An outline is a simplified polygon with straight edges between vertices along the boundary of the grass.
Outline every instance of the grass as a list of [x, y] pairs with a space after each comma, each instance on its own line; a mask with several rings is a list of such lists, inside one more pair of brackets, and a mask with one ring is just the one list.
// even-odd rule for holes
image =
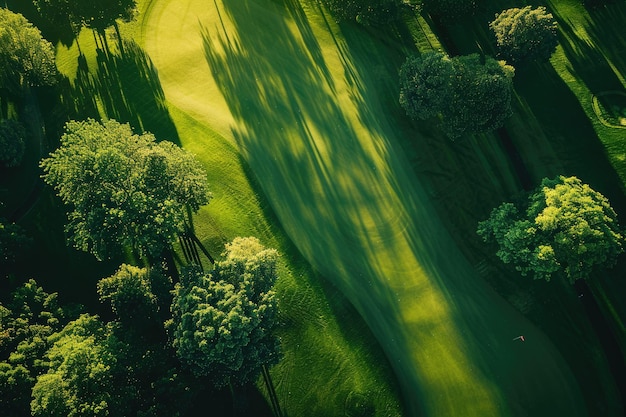
[[[619, 70], [623, 65], [619, 52], [623, 46], [616, 33], [624, 21], [624, 8], [621, 4], [590, 13], [576, 0], [555, 0], [547, 3], [560, 25], [560, 44], [550, 63], [529, 65], [516, 69], [514, 115], [507, 123], [506, 127], [535, 183], [544, 177], [553, 177], [559, 174], [576, 175], [607, 196], [622, 219], [626, 214], [624, 201], [624, 159], [623, 130], [604, 126], [593, 111], [592, 97], [603, 92], [623, 90], [623, 77]], [[492, 248], [481, 247], [472, 231], [477, 221], [486, 218], [479, 208], [470, 206], [466, 219], [451, 219], [459, 244], [481, 267], [481, 274], [523, 313], [544, 330], [566, 359], [582, 389], [590, 414], [621, 415], [622, 406], [607, 364], [594, 333], [573, 290], [566, 285], [554, 284], [550, 286], [528, 280], [505, 268], [489, 252]], [[495, 54], [493, 41], [486, 27], [496, 12], [508, 7], [523, 6], [520, 2], [488, 1], [477, 16], [446, 28], [457, 53], [479, 52], [478, 45], [488, 54]], [[616, 295], [623, 292], [623, 260], [615, 270], [593, 277], [596, 297], [600, 301], [606, 317], [611, 317], [616, 335], [624, 347], [623, 317], [626, 311]], [[470, 201], [476, 197], [460, 192], [455, 200]], [[511, 201], [517, 197], [514, 188], [503, 200]], [[446, 206], [454, 203], [449, 200], [441, 202]], [[484, 203], [483, 210], [490, 207]]]
[[[255, 235], [267, 245], [278, 248], [285, 255], [277, 288], [280, 301], [282, 326], [280, 333], [284, 348], [284, 359], [272, 370], [281, 408], [289, 415], [342, 415], [348, 398], [368, 398], [368, 405], [381, 415], [395, 416], [401, 413], [393, 376], [388, 370], [385, 359], [367, 328], [345, 298], [333, 287], [312, 271], [280, 229], [269, 205], [248, 180], [247, 166], [234, 143], [227, 140], [195, 112], [181, 110], [173, 100], [165, 101], [160, 93], [163, 71], [158, 74], [141, 48], [135, 51], [134, 58], [109, 56], [107, 65], [92, 52], [95, 44], [91, 35], [83, 30], [80, 39], [81, 49], [87, 54], [85, 61], [88, 70], [81, 73], [76, 48], [59, 48], [58, 61], [64, 73], [71, 77], [72, 85], [66, 101], [80, 103], [83, 94], [97, 98], [92, 108], [108, 116], [131, 122], [137, 128], [151, 131], [161, 138], [174, 138], [177, 142], [196, 155], [207, 168], [209, 182], [215, 198], [194, 217], [195, 232], [214, 256], [222, 252], [224, 243], [239, 235]], [[140, 41], [150, 16], [155, 16], [154, 9], [144, 9], [149, 3], [142, 3], [143, 16], [138, 23], [122, 27], [124, 33]], [[141, 88], [130, 90], [128, 80], [137, 80], [137, 72]], [[131, 65], [114, 64], [125, 59], [143, 71], [138, 71]], [[111, 65], [124, 70], [110, 73], [104, 70]], [[154, 109], [159, 109], [158, 117], [148, 118]], [[115, 87], [102, 90], [99, 85]], [[185, 67], [185, 62], [178, 62], [179, 67]], [[107, 98], [111, 94], [117, 94], [113, 99]]]
[[[542, 415], [585, 415], [580, 395], [567, 366], [548, 340], [487, 287], [454, 245], [430, 203], [430, 197], [412, 171], [399, 143], [404, 140], [395, 129], [399, 106], [387, 107], [385, 88], [394, 86], [398, 63], [407, 49], [396, 44], [387, 49], [365, 33], [350, 35], [353, 26], [338, 27], [312, 2], [222, 1], [209, 8], [205, 2], [189, 1], [185, 3], [157, 1], [142, 29], [146, 49], [156, 64], [166, 97], [178, 108], [205, 122], [239, 148], [284, 228], [306, 259], [344, 293], [361, 314], [387, 354], [401, 384], [409, 415], [513, 415], [527, 413]], [[479, 156], [498, 168], [498, 152], [488, 150]], [[523, 332], [532, 343], [514, 345], [512, 338]]]

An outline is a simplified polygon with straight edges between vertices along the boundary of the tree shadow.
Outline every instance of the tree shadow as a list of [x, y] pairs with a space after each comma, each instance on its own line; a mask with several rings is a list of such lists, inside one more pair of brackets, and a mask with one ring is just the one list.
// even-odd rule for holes
[[71, 118], [78, 119], [106, 117], [129, 123], [137, 133], [152, 132], [158, 140], [167, 140], [180, 145], [178, 133], [167, 108], [164, 93], [159, 80], [157, 71], [149, 57], [134, 41], [124, 41], [123, 54], [116, 54], [98, 49], [95, 69], [90, 69], [83, 54], [78, 57], [78, 68], [76, 77], [73, 82], [65, 81], [62, 92], [62, 99]]
[[[510, 319], [526, 330], [533, 327], [503, 307], [489, 307], [495, 296], [474, 296], [473, 282], [478, 281], [469, 263], [455, 263], [456, 248], [441, 226], [420, 185], [416, 183], [396, 145], [395, 130], [385, 115], [396, 112], [397, 80], [388, 74], [397, 74], [402, 54], [377, 54], [380, 50], [368, 48], [369, 40], [363, 32], [347, 42], [334, 34], [333, 22], [325, 21], [337, 51], [332, 77], [328, 77], [327, 55], [319, 56], [315, 39], [304, 41], [302, 32], [310, 31], [308, 19], [293, 18], [286, 8], [277, 4], [276, 17], [268, 18], [254, 3], [225, 0], [219, 14], [234, 28], [225, 33], [225, 23], [213, 31], [201, 27], [207, 63], [236, 122], [231, 131], [289, 236], [312, 265], [346, 295], [378, 339], [392, 365], [403, 391], [406, 410], [411, 416], [434, 411], [429, 407], [443, 407], [444, 413], [471, 403], [481, 406], [540, 410], [545, 416], [557, 410], [580, 415], [578, 398], [547, 400], [550, 395], [537, 395], [538, 378], [526, 367], [519, 366], [509, 345]], [[433, 399], [428, 378], [438, 379], [425, 369], [430, 361], [451, 362], [465, 361], [472, 366], [451, 376], [438, 395], [451, 395], [450, 401]], [[530, 365], [535, 354], [543, 357], [542, 375], [561, 376], [560, 357], [541, 335], [542, 341], [524, 355], [524, 362]], [[439, 320], [420, 315], [421, 303], [429, 302], [424, 294], [432, 295], [446, 312]], [[476, 381], [508, 386], [503, 389], [511, 398], [488, 397], [493, 392], [480, 386]], [[353, 53], [355, 42], [371, 52], [371, 59], [360, 63]], [[450, 337], [441, 341], [441, 325]], [[462, 388], [451, 388], [462, 382], [471, 381]], [[423, 352], [433, 353], [431, 358], [425, 359]], [[559, 386], [559, 391], [576, 392]], [[538, 403], [524, 405], [530, 399]], [[407, 280], [400, 285], [398, 277]]]

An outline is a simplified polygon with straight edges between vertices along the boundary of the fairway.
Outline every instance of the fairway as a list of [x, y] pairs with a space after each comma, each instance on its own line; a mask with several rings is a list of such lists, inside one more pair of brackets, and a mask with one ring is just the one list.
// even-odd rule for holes
[[[562, 358], [544, 335], [506, 304], [476, 274], [455, 245], [429, 203], [428, 196], [401, 153], [394, 128], [376, 94], [381, 85], [394, 85], [396, 74], [384, 65], [385, 57], [353, 56], [338, 27], [313, 3], [303, 8], [297, 1], [243, 0], [154, 0], [145, 15], [142, 30], [145, 47], [155, 64], [167, 100], [233, 141], [246, 159], [285, 230], [307, 260], [345, 294], [364, 318], [385, 351], [399, 381], [409, 415], [439, 416], [587, 416], [580, 392]], [[365, 74], [363, 62], [377, 69], [377, 78]], [[512, 340], [523, 333], [526, 342]]]

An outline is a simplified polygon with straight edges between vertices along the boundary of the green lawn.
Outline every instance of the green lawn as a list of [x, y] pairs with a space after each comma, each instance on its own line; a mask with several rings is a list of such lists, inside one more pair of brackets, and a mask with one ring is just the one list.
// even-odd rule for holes
[[[395, 379], [371, 332], [343, 295], [334, 287], [312, 270], [285, 236], [269, 204], [248, 179], [249, 169], [232, 140], [228, 140], [198, 111], [182, 107], [168, 94], [164, 98], [162, 88], [166, 87], [162, 70], [153, 66], [152, 61], [138, 44], [133, 50], [126, 47], [125, 54], [119, 54], [114, 42], [109, 41], [114, 53], [110, 56], [96, 55], [94, 38], [90, 32], [84, 30], [79, 39], [82, 51], [86, 54], [83, 64], [79, 64], [77, 48], [59, 47], [58, 61], [63, 72], [72, 78], [65, 101], [75, 104], [76, 111], [85, 109], [131, 123], [136, 129], [152, 131], [160, 138], [173, 140], [195, 154], [206, 167], [214, 199], [194, 217], [195, 230], [214, 257], [220, 254], [224, 244], [236, 236], [256, 235], [268, 246], [275, 247], [284, 254], [281, 275], [277, 287], [281, 310], [281, 336], [285, 357], [271, 370], [279, 397], [280, 407], [289, 415], [307, 416], [332, 415], [359, 412], [359, 403], [365, 408], [373, 407], [378, 415], [396, 416], [401, 414]], [[122, 27], [124, 35], [142, 44], [158, 8], [162, 3], [140, 3], [141, 11], [138, 22]], [[178, 61], [178, 67], [192, 69], [189, 63]], [[175, 51], [186, 49], [183, 45], [171, 48]], [[197, 83], [198, 93], [204, 87]], [[84, 97], [91, 97], [85, 105]]]
[[[402, 129], [396, 128], [398, 106], [385, 101], [396, 86], [397, 67], [405, 48], [383, 48], [365, 32], [356, 37], [353, 26], [336, 27], [313, 3], [226, 0], [212, 4], [197, 0], [161, 1], [153, 2], [142, 27], [143, 44], [156, 65], [166, 98], [176, 107], [211, 127], [240, 150], [281, 223], [301, 253], [353, 303], [385, 350], [402, 388], [409, 415], [453, 416], [542, 415], [585, 415], [585, 408], [578, 388], [566, 364], [548, 339], [502, 300], [479, 277], [455, 245], [431, 205], [429, 196], [404, 155]], [[496, 151], [482, 153], [496, 170], [501, 166]], [[511, 340], [521, 333], [527, 337], [525, 344]], [[280, 389], [280, 398], [286, 398], [289, 391]]]

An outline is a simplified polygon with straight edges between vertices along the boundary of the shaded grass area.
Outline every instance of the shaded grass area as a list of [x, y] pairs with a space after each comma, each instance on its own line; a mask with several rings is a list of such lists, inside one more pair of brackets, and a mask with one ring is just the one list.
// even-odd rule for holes
[[[517, 69], [514, 82], [517, 92], [513, 116], [506, 125], [520, 154], [536, 181], [545, 176], [552, 177], [558, 174], [577, 175], [609, 198], [621, 218], [625, 218], [623, 170], [620, 166], [624, 154], [623, 131], [602, 126], [591, 108], [592, 95], [602, 91], [622, 89], [621, 75], [615, 72], [616, 65], [610, 62], [611, 52], [602, 51], [607, 47], [617, 56], [621, 47], [616, 27], [623, 27], [623, 11], [611, 9], [617, 5], [591, 13], [603, 16], [594, 27], [604, 28], [606, 46], [600, 46], [587, 36], [589, 20], [586, 10], [576, 1], [562, 0], [548, 3], [559, 22], [561, 45], [548, 65], [531, 64]], [[477, 263], [482, 275], [519, 310], [545, 330], [566, 358], [583, 390], [590, 415], [621, 415], [623, 408], [605, 358], [593, 330], [573, 289], [564, 283], [534, 282], [501, 265], [491, 252], [496, 249], [484, 247], [472, 233], [477, 221], [489, 215], [474, 211], [464, 224], [453, 219], [448, 222], [467, 232], [467, 239], [456, 240]], [[476, 17], [445, 27], [448, 41], [458, 53], [484, 52], [494, 54], [494, 43], [486, 27], [495, 12], [508, 7], [523, 6], [518, 2], [488, 2]], [[593, 291], [623, 346], [623, 304], [616, 295], [623, 292], [623, 258], [616, 269], [594, 277]], [[462, 193], [458, 197], [466, 201], [473, 197]], [[517, 197], [513, 192], [504, 199], [510, 201]]]
[[[582, 412], [568, 390], [573, 389], [566, 369], [548, 344], [539, 343], [534, 353], [543, 363], [544, 388], [559, 390], [559, 402], [543, 394], [534, 396], [529, 374], [522, 370], [523, 359], [512, 360], [504, 334], [513, 326], [524, 326], [525, 331], [536, 334], [472, 276], [471, 270], [448, 241], [418, 184], [397, 154], [388, 119], [372, 115], [387, 115], [388, 109], [382, 110], [371, 81], [387, 82], [391, 79], [385, 61], [398, 62], [397, 53], [375, 57], [366, 36], [358, 36], [369, 53], [362, 66], [354, 56], [354, 47], [335, 28], [319, 30], [333, 25], [309, 3], [304, 4], [306, 20], [289, 2], [277, 10], [263, 2], [240, 4], [224, 1], [218, 22], [210, 21], [214, 30], [203, 30], [207, 61], [236, 122], [232, 132], [286, 229], [302, 252], [348, 295], [384, 347], [410, 400], [409, 413], [453, 414], [461, 410], [467, 415], [489, 415], [530, 412], [549, 415]], [[309, 42], [311, 30], [320, 44]], [[263, 33], [262, 27], [273, 27], [272, 33]], [[258, 20], [258, 28], [248, 23]]]

